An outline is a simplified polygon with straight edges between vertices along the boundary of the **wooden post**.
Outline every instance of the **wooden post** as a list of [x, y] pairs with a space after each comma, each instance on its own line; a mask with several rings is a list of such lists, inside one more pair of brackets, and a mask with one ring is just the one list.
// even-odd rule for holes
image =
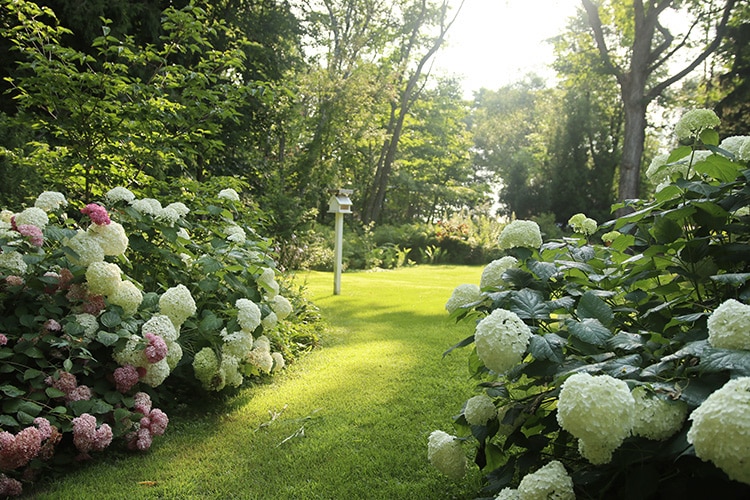
[[334, 269], [334, 295], [340, 295], [341, 287], [342, 257], [343, 233], [343, 213], [337, 212], [335, 215], [335, 246]]

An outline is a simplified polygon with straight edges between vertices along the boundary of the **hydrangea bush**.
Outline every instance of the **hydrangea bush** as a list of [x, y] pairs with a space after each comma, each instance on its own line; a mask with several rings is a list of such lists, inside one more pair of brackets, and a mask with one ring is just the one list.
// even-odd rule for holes
[[[517, 220], [507, 225], [498, 243], [507, 252], [503, 266], [496, 262], [486, 268], [478, 294], [474, 285], [461, 285], [445, 305], [453, 319], [476, 321], [476, 333], [445, 352], [469, 347], [469, 367], [478, 389], [454, 418], [451, 444], [462, 441], [462, 451], [483, 471], [486, 482], [483, 494], [504, 498], [573, 498], [574, 489], [583, 498], [747, 497], [750, 493], [750, 262], [750, 198], [747, 136], [718, 140], [716, 115], [708, 109], [687, 113], [677, 126], [678, 148], [658, 158], [647, 171], [657, 190], [652, 200], [632, 200], [612, 208], [629, 208], [628, 214], [601, 225], [580, 213], [570, 218], [574, 236], [544, 243], [535, 224]], [[448, 470], [455, 478], [458, 467]]]
[[169, 417], [160, 407], [206, 402], [200, 391], [216, 391], [240, 386], [251, 378], [278, 371], [316, 341], [309, 324], [316, 321], [316, 311], [286, 285], [275, 267], [270, 243], [241, 221], [244, 207], [235, 189], [226, 189], [192, 209], [180, 201], [163, 205], [157, 199], [140, 197], [120, 186], [108, 192], [101, 203], [91, 203], [77, 209], [59, 192], [43, 192], [32, 207], [0, 213], [0, 416], [0, 496], [20, 494], [23, 482], [31, 481], [53, 462], [57, 466], [90, 458], [116, 443], [126, 449], [145, 451], [167, 428]]

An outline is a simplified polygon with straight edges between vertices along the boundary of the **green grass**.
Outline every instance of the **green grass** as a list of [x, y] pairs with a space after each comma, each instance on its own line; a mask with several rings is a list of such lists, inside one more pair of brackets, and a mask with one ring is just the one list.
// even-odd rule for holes
[[478, 283], [481, 268], [454, 266], [421, 266], [393, 271], [343, 274], [341, 295], [333, 296], [333, 276], [329, 273], [304, 273], [297, 278], [306, 284], [307, 295], [319, 306], [330, 327], [321, 348], [304, 357], [271, 382], [245, 389], [221, 412], [194, 418], [173, 418], [165, 436], [156, 439], [151, 451], [141, 456], [112, 455], [98, 460], [34, 493], [36, 499], [120, 498], [363, 499], [413, 499], [472, 498], [479, 489], [479, 474], [475, 469], [465, 481], [456, 483], [440, 475], [426, 460], [427, 437], [433, 429], [451, 430], [451, 417], [459, 412], [464, 401], [473, 394], [463, 350], [442, 359], [442, 352], [471, 333], [471, 325], [450, 322], [443, 307], [455, 286], [462, 283]]

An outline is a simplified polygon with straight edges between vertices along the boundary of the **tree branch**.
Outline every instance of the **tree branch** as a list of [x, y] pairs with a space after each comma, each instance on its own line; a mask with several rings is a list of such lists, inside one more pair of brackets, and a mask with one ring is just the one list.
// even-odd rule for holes
[[735, 4], [737, 0], [726, 0], [721, 20], [717, 26], [715, 39], [708, 45], [704, 51], [700, 54], [689, 64], [685, 68], [669, 78], [654, 86], [645, 96], [646, 102], [650, 102], [658, 96], [667, 88], [684, 77], [692, 71], [706, 59], [711, 54], [718, 48], [725, 34], [728, 21]]
[[594, 38], [601, 58], [607, 70], [619, 80], [620, 82], [624, 75], [621, 68], [614, 64], [610, 56], [608, 48], [604, 36], [601, 19], [599, 15], [598, 7], [590, 0], [580, 0], [587, 13], [589, 20], [589, 24], [594, 34]]

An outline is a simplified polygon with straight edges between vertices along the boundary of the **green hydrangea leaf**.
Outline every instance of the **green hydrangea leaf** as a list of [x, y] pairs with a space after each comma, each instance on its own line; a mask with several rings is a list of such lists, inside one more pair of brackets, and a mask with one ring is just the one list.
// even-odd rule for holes
[[527, 289], [523, 289], [514, 294], [511, 300], [512, 304], [510, 310], [523, 319], [545, 319], [549, 318], [549, 310], [543, 296], [539, 291]]
[[99, 331], [97, 334], [97, 341], [106, 346], [111, 346], [115, 344], [119, 340], [120, 336], [118, 334], [104, 331]]
[[602, 325], [607, 326], [611, 325], [615, 315], [609, 305], [592, 291], [588, 291], [580, 298], [576, 311], [579, 318], [589, 318], [598, 320]]
[[599, 347], [606, 347], [608, 340], [613, 336], [609, 329], [604, 326], [597, 318], [584, 318], [579, 321], [570, 319], [566, 321], [566, 326], [571, 334], [581, 340], [589, 344]]
[[548, 360], [558, 364], [562, 364], [565, 358], [563, 352], [563, 348], [566, 342], [565, 339], [553, 333], [549, 333], [545, 335], [534, 335], [530, 338], [529, 351], [534, 358], [538, 360]]

